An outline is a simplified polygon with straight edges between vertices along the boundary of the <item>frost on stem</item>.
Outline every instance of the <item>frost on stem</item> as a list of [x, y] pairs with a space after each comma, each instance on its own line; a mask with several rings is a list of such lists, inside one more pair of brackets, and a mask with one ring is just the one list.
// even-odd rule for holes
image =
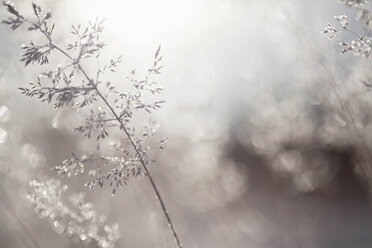
[[30, 182], [30, 189], [27, 195], [27, 199], [31, 202], [34, 207], [35, 212], [42, 218], [47, 218], [57, 233], [65, 235], [72, 239], [81, 241], [82, 243], [87, 244], [94, 241], [99, 248], [113, 248], [120, 236], [118, 224], [108, 225], [105, 224], [105, 217], [97, 214], [92, 203], [85, 202], [84, 197], [85, 197], [84, 193], [72, 194], [69, 198], [69, 200], [71, 207], [64, 203], [63, 199], [63, 195], [67, 189], [67, 185], [61, 185], [59, 180], [51, 179], [45, 182], [41, 182], [34, 180]]

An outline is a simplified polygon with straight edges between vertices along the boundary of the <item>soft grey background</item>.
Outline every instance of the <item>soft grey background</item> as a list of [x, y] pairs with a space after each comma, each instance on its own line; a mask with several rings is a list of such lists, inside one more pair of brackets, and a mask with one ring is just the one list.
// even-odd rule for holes
[[[372, 242], [372, 216], [366, 179], [355, 172], [361, 162], [339, 104], [328, 81], [333, 77], [346, 103], [350, 106], [357, 122], [369, 143], [371, 139], [370, 124], [371, 94], [359, 81], [368, 77], [370, 63], [362, 58], [340, 54], [339, 41], [350, 37], [345, 36], [329, 41], [321, 32], [326, 22], [333, 21], [333, 16], [343, 14], [349, 15], [352, 28], [360, 30], [354, 12], [336, 1], [254, 0], [152, 1], [38, 1], [39, 4], [52, 11], [56, 26], [56, 37], [62, 46], [66, 44], [66, 36], [72, 24], [84, 23], [98, 15], [106, 17], [106, 28], [103, 37], [107, 44], [103, 60], [124, 54], [124, 62], [114, 83], [119, 83], [123, 76], [135, 68], [142, 75], [152, 62], [154, 52], [160, 43], [164, 57], [163, 73], [157, 79], [165, 89], [162, 98], [168, 102], [151, 117], [160, 124], [159, 136], [169, 136], [166, 150], [152, 154], [158, 162], [151, 170], [164, 197], [185, 247], [325, 247], [369, 247]], [[24, 68], [19, 61], [21, 56], [20, 45], [32, 39], [38, 41], [39, 37], [22, 29], [12, 32], [2, 25], [0, 29], [0, 164], [0, 247], [31, 247], [28, 229], [42, 247], [83, 247], [79, 243], [57, 235], [47, 220], [39, 219], [25, 199], [29, 180], [57, 176], [50, 170], [73, 152], [87, 153], [93, 145], [71, 130], [77, 122], [77, 117], [68, 110], [54, 110], [49, 106], [21, 96], [17, 88], [25, 85], [36, 77], [42, 69], [37, 66]], [[88, 196], [100, 213], [108, 216], [108, 222], [119, 222], [122, 237], [117, 247], [175, 247], [159, 206], [145, 177], [133, 180], [112, 198], [109, 189], [88, 191]], [[71, 190], [86, 191], [84, 178], [61, 179]], [[27, 1], [16, 1], [17, 6], [22, 12], [31, 14], [31, 3]], [[96, 65], [92, 63], [87, 65], [93, 73]], [[6, 12], [2, 8], [0, 18], [5, 17]]]

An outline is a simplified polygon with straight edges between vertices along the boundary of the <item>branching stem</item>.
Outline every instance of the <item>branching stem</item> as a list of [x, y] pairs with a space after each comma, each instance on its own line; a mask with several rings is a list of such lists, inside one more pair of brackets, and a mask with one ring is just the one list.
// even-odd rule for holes
[[96, 92], [113, 115], [116, 121], [118, 121], [120, 125], [120, 129], [124, 131], [135, 151], [140, 160], [142, 166], [148, 178], [158, 200], [169, 226], [178, 248], [183, 248], [178, 235], [173, 224], [173, 222], [169, 214], [164, 201], [154, 180], [144, 161], [139, 148], [138, 148], [130, 134], [124, 124], [122, 120], [112, 107], [107, 100], [99, 90], [97, 86], [94, 82], [88, 75], [81, 65], [79, 61], [75, 59], [71, 56], [65, 51], [54, 43], [49, 33], [44, 30], [41, 25], [32, 22], [24, 18], [24, 20], [31, 24], [35, 25], [42, 34], [47, 38], [49, 42], [49, 46], [57, 50], [71, 60], [81, 72], [88, 81], [91, 86]]

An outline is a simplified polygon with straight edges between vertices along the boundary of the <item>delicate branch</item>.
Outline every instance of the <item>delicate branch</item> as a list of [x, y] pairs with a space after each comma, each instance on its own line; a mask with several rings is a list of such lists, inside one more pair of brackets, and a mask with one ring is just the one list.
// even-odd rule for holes
[[[120, 129], [124, 131], [126, 137], [134, 150], [135, 156], [131, 159], [124, 159], [125, 162], [131, 162], [131, 171], [138, 170], [135, 174], [139, 176], [141, 165], [147, 175], [167, 221], [178, 248], [182, 247], [181, 243], [163, 199], [154, 180], [147, 167], [150, 163], [147, 159], [146, 149], [142, 149], [140, 139], [134, 140], [134, 127], [131, 131], [126, 125], [134, 110], [143, 109], [150, 113], [152, 109], [158, 109], [164, 101], [156, 101], [151, 104], [142, 102], [142, 91], [145, 90], [153, 94], [159, 93], [162, 89], [158, 87], [154, 88], [155, 83], [148, 80], [152, 74], [159, 74], [162, 66], [158, 65], [162, 58], [160, 54], [160, 45], [155, 54], [155, 61], [151, 69], [149, 69], [145, 79], [140, 81], [129, 78], [136, 90], [134, 94], [128, 92], [128, 94], [116, 91], [114, 86], [107, 82], [108, 91], [105, 96], [98, 87], [101, 82], [99, 78], [107, 69], [115, 73], [115, 68], [121, 61], [121, 56], [116, 60], [111, 60], [110, 64], [97, 71], [96, 80], [89, 76], [80, 61], [94, 55], [99, 56], [99, 52], [106, 45], [99, 41], [99, 35], [102, 31], [103, 20], [99, 21], [98, 19], [83, 31], [80, 30], [80, 26], [72, 26], [74, 35], [80, 40], [68, 45], [67, 50], [76, 50], [77, 56], [73, 56], [63, 49], [55, 44], [52, 38], [52, 33], [54, 29], [54, 23], [50, 29], [45, 21], [52, 16], [48, 11], [44, 16], [40, 7], [33, 3], [32, 5], [37, 21], [33, 22], [19, 14], [12, 4], [8, 2], [3, 2], [13, 16], [2, 22], [10, 26], [14, 30], [24, 23], [30, 24], [29, 30], [39, 30], [48, 41], [48, 44], [38, 46], [32, 43], [22, 47], [25, 51], [21, 61], [25, 62], [25, 66], [35, 62], [42, 65], [49, 62], [48, 57], [51, 51], [56, 50], [71, 61], [69, 65], [54, 72], [46, 73], [47, 77], [52, 79], [53, 87], [43, 87], [39, 76], [37, 83], [31, 83], [31, 88], [19, 88], [27, 96], [35, 96], [43, 101], [51, 102], [54, 98], [56, 107], [62, 107], [71, 103], [79, 97], [84, 97], [83, 101], [77, 104], [78, 107], [83, 107], [97, 98], [101, 100], [114, 118], [106, 118], [106, 112], [99, 108], [99, 113], [96, 117], [92, 109], [91, 115], [86, 121], [86, 125], [79, 127], [75, 130], [86, 134], [84, 135], [90, 138], [92, 129], [100, 130], [96, 140], [105, 138], [109, 134], [106, 130], [106, 123], [116, 121]], [[129, 167], [119, 166], [103, 177], [96, 179], [87, 186], [94, 187], [96, 180], [102, 188], [104, 179], [113, 178], [117, 185], [121, 184], [121, 178], [125, 181], [128, 174], [122, 171], [125, 167], [128, 173]], [[66, 174], [83, 172], [83, 162], [74, 155], [71, 160], [65, 160], [63, 166], [56, 168], [59, 173]], [[79, 71], [84, 79], [81, 87], [70, 86], [75, 71]], [[126, 105], [116, 105], [117, 98], [113, 105], [107, 100], [110, 92], [118, 94], [121, 100], [126, 99]], [[73, 65], [71, 73], [67, 75], [64, 70]], [[57, 86], [60, 80], [65, 83], [65, 87]], [[119, 112], [115, 111], [115, 108], [123, 109]], [[144, 138], [148, 133], [143, 133]], [[162, 139], [161, 143], [166, 142]]]

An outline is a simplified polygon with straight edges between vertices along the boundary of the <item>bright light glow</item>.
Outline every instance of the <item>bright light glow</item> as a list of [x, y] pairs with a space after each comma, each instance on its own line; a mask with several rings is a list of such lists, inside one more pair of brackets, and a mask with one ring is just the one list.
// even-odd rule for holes
[[129, 1], [123, 0], [108, 0], [104, 1], [100, 0], [90, 0], [84, 6], [80, 6], [86, 11], [82, 12], [91, 20], [97, 16], [106, 18], [106, 28], [111, 32], [125, 36], [135, 36], [138, 38], [152, 38], [166, 35], [190, 23], [193, 19], [193, 17], [198, 10], [199, 1], [195, 0], [182, 1], [172, 0], [133, 0]]

